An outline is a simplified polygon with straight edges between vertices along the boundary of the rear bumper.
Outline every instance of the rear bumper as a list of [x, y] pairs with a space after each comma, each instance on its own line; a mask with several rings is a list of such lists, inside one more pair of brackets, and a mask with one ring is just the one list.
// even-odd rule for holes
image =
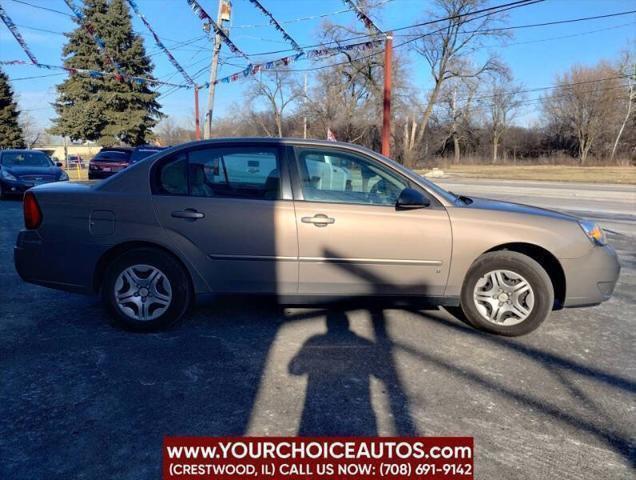
[[94, 263], [90, 258], [99, 258], [88, 254], [84, 249], [74, 245], [48, 242], [44, 244], [37, 231], [24, 230], [19, 232], [14, 252], [14, 262], [16, 271], [23, 280], [27, 282], [52, 288], [72, 292], [89, 294], [93, 293], [92, 276], [94, 268]]
[[119, 172], [110, 171], [112, 172], [106, 172], [95, 170], [90, 170], [89, 168], [88, 177], [90, 179], [104, 179], [109, 177]]
[[566, 295], [564, 307], [579, 307], [599, 304], [609, 299], [612, 295], [620, 273], [620, 264], [615, 250], [610, 246], [595, 247], [585, 256], [574, 259], [560, 259], [566, 278]]

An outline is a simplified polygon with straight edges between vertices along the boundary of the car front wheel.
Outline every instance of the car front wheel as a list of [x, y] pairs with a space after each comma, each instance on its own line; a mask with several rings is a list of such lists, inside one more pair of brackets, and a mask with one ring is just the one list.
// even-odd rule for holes
[[158, 249], [148, 248], [138, 248], [124, 253], [116, 258], [107, 269], [102, 287], [102, 298], [120, 325], [126, 328], [139, 331], [152, 331], [167, 327], [181, 319], [187, 311], [192, 297], [188, 273], [174, 257]]
[[539, 263], [527, 256], [516, 252], [506, 251], [497, 251], [484, 254], [474, 262], [465, 279], [461, 294], [461, 308], [468, 321], [476, 327], [499, 335], [514, 336], [526, 334], [536, 329], [548, 316], [553, 307], [554, 297], [553, 287], [549, 276]]

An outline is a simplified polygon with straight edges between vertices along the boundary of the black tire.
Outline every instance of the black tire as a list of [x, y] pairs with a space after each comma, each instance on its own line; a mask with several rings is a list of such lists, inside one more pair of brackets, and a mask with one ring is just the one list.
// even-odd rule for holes
[[[465, 278], [461, 294], [461, 308], [467, 320], [475, 327], [493, 333], [506, 336], [519, 336], [534, 331], [549, 315], [553, 307], [554, 299], [554, 293], [552, 283], [548, 275], [541, 265], [531, 258], [520, 253], [508, 251], [497, 251], [484, 254], [474, 262]], [[482, 316], [477, 308], [473, 295], [476, 284], [481, 277], [494, 270], [507, 270], [522, 276], [530, 285], [534, 295], [534, 304], [528, 316], [521, 322], [514, 325], [501, 325], [493, 323]]]
[[[129, 330], [149, 332], [164, 329], [181, 320], [189, 310], [193, 297], [190, 278], [188, 273], [181, 263], [173, 256], [159, 249], [143, 247], [130, 250], [116, 257], [107, 268], [101, 288], [102, 299], [120, 326]], [[171, 298], [165, 311], [155, 318], [139, 321], [125, 312], [135, 314], [136, 307], [130, 303], [130, 308], [123, 308], [119, 306], [116, 296], [116, 283], [120, 274], [130, 267], [136, 265], [146, 265], [159, 270], [165, 277], [169, 283]]]

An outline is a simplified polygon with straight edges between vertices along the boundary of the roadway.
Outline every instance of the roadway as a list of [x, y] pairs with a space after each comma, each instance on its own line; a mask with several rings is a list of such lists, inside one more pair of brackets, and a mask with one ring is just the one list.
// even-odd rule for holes
[[13, 267], [12, 249], [22, 221], [20, 201], [0, 201], [0, 477], [15, 480], [38, 478], [97, 478], [142, 479], [159, 478], [163, 435], [273, 435], [320, 434], [474, 436], [476, 478], [527, 479], [634, 479], [636, 427], [636, 310], [636, 252], [632, 187], [444, 179], [440, 183], [467, 195], [484, 195], [584, 213], [612, 228], [608, 238], [618, 251], [623, 267], [614, 298], [598, 307], [557, 311], [535, 332], [513, 340], [478, 332], [442, 310], [417, 310], [356, 306], [328, 310], [285, 308], [268, 302], [246, 301], [198, 307], [184, 323], [169, 331], [143, 336], [114, 328], [99, 299], [63, 293], [21, 282]]

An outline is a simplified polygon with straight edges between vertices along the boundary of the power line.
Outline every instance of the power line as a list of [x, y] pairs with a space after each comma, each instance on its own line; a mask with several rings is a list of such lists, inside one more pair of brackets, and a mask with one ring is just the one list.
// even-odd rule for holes
[[539, 43], [556, 40], [560, 40], [564, 39], [577, 37], [596, 33], [615, 29], [622, 28], [629, 26], [636, 25], [634, 22], [630, 22], [600, 29], [591, 30], [563, 36], [550, 37], [534, 40], [518, 42], [508, 43], [497, 45], [497, 48], [507, 48], [513, 46], [530, 44]]
[[59, 73], [55, 73], [43, 75], [24, 77], [13, 78], [12, 77], [11, 82], [25, 80], [29, 80], [42, 78], [56, 76], [66, 75], [66, 73], [62, 72]]
[[[281, 24], [288, 24], [311, 20], [329, 17], [340, 14], [352, 12], [354, 9], [344, 9], [336, 11], [327, 13], [319, 14], [291, 19], [278, 21]], [[242, 29], [251, 28], [266, 27], [270, 24], [244, 24], [242, 25], [232, 25], [231, 28], [234, 29]], [[396, 0], [385, 0], [378, 3], [376, 7], [382, 6]]]
[[[584, 21], [608, 18], [627, 15], [636, 13], [635, 9], [630, 11], [618, 12], [609, 14], [571, 19], [539, 23], [497, 28], [480, 30], [485, 33], [505, 31], [516, 29], [529, 28], [558, 25], [560, 24], [575, 23]], [[405, 37], [410, 36], [418, 36], [422, 34], [400, 34], [395, 36], [401, 36]], [[404, 28], [393, 30], [396, 31], [413, 27], [402, 27]], [[464, 33], [475, 33], [473, 32], [461, 32]]]
[[[519, 95], [526, 93], [539, 92], [549, 90], [555, 90], [562, 89], [565, 91], [570, 90], [579, 85], [589, 85], [623, 79], [629, 77], [629, 75], [618, 75], [618, 76], [582, 81], [546, 86], [516, 90], [503, 90], [496, 94], [487, 94], [470, 97], [460, 98], [459, 101], [463, 102], [467, 102], [468, 100], [475, 101], [491, 99], [499, 96], [512, 94]], [[624, 84], [604, 86], [593, 89], [579, 91], [582, 93], [592, 93], [598, 91], [605, 91], [625, 88]], [[568, 96], [572, 93], [567, 93], [553, 92], [550, 98], [563, 98]], [[520, 100], [519, 105], [528, 102], [540, 101], [545, 97], [541, 96], [531, 99]], [[495, 102], [482, 102], [490, 105]], [[440, 99], [435, 103], [441, 103]]]
[[[549, 22], [550, 25], [570, 23], [578, 22], [586, 20], [592, 20], [602, 18], [612, 17], [636, 13], [636, 9], [631, 11], [621, 12], [605, 15], [565, 20], [554, 22]], [[542, 23], [540, 24], [529, 24], [506, 27], [502, 27], [499, 29], [478, 30], [462, 32], [464, 34], [485, 32], [484, 33], [497, 31], [510, 30], [543, 26], [547, 23]], [[425, 37], [440, 32], [446, 28], [440, 28], [439, 30], [416, 35], [416, 36], [394, 46], [394, 49], [396, 49]], [[299, 72], [304, 72], [315, 71], [336, 66], [345, 65], [351, 62], [346, 61], [333, 64], [326, 65], [301, 69], [294, 69], [288, 71]], [[371, 54], [357, 59], [361, 60], [373, 57], [382, 52], [375, 52]], [[412, 35], [400, 35], [411, 37]], [[440, 23], [437, 21], [433, 23]]]
[[[532, 5], [546, 1], [544, 0], [518, 0], [516, 1], [485, 8], [469, 12], [463, 14], [453, 15], [424, 22], [396, 28], [388, 28], [385, 30], [393, 32], [417, 27], [439, 23], [446, 21], [464, 17], [471, 17], [475, 15], [480, 15], [479, 17], [469, 18], [466, 22], [475, 20], [516, 8]], [[376, 37], [376, 34], [361, 34], [346, 39], [342, 39], [301, 46], [303, 49], [307, 49], [327, 46], [333, 44], [339, 44], [354, 40]], [[248, 54], [250, 57], [276, 54], [294, 51], [293, 49], [280, 49], [282, 50], [252, 53]], [[237, 56], [229, 58], [239, 58]], [[423, 36], [430, 34], [428, 33]]]
[[51, 12], [66, 16], [66, 17], [73, 18], [73, 15], [63, 11], [39, 5], [33, 4], [23, 0], [10, 0], [16, 3], [23, 4], [34, 8]]

